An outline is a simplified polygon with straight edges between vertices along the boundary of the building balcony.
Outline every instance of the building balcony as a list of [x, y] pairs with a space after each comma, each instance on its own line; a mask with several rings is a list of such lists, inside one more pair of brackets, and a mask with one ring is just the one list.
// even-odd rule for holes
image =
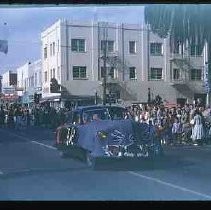
[[117, 78], [113, 78], [109, 77], [107, 79], [107, 83], [110, 84], [118, 84], [120, 82]]
[[[108, 57], [117, 57], [119, 55], [118, 52], [119, 51], [108, 51], [107, 49], [106, 54]], [[100, 52], [102, 58], [104, 54], [104, 51], [102, 50]]]
[[170, 60], [179, 59], [183, 59], [184, 57], [183, 58], [184, 55], [177, 53], [179, 54], [175, 53], [170, 53]]
[[170, 85], [174, 86], [183, 85], [187, 83], [188, 82], [187, 79], [180, 79], [174, 80], [173, 78], [170, 82]]

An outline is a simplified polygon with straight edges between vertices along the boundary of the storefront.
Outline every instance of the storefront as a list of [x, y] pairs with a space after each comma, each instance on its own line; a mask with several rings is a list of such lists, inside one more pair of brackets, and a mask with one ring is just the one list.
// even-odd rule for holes
[[80, 106], [93, 105], [96, 103], [96, 97], [94, 96], [81, 96], [73, 95], [66, 97], [62, 97], [58, 95], [59, 96], [51, 96], [43, 98], [40, 101], [41, 104], [48, 104], [52, 107], [57, 108], [67, 108]]

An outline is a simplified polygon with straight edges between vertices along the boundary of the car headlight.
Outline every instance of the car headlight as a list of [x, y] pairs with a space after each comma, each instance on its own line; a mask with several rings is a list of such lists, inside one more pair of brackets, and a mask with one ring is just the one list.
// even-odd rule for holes
[[97, 134], [98, 138], [102, 140], [106, 139], [108, 135], [108, 133], [104, 131], [98, 131]]

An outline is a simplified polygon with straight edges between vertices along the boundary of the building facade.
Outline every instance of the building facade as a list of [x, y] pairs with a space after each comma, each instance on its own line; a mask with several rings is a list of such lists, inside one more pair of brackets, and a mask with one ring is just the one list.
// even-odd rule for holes
[[204, 100], [206, 95], [203, 80], [205, 65], [207, 59], [206, 46], [201, 54], [199, 53], [198, 46], [192, 46], [187, 44], [174, 46], [174, 50], [170, 48], [170, 38], [163, 39], [152, 33], [147, 25], [117, 24], [113, 23], [93, 22], [81, 23], [83, 22], [73, 22], [66, 20], [60, 20], [41, 33], [42, 47], [42, 92], [43, 98], [54, 96], [62, 97], [60, 93], [50, 93], [50, 84], [51, 78], [56, 78], [59, 84], [65, 87], [71, 96], [81, 96], [94, 97], [96, 94], [102, 98], [103, 92], [103, 79], [106, 74], [106, 88], [107, 93], [113, 93], [123, 102], [146, 102], [148, 99], [148, 92], [149, 88], [152, 100], [158, 93], [166, 103], [183, 103], [187, 101], [191, 102], [195, 98], [201, 98]]
[[28, 78], [27, 80], [29, 73], [29, 68], [30, 62], [28, 62], [23, 65], [17, 68], [17, 75], [18, 81], [17, 85], [20, 90], [21, 91], [18, 91], [19, 96], [22, 96], [26, 90], [26, 89], [28, 85]]
[[0, 95], [2, 92], [2, 78], [3, 78], [0, 74]]
[[17, 93], [17, 89], [16, 91], [17, 85], [17, 73], [14, 72], [9, 70], [2, 74], [2, 91], [3, 95], [2, 97], [2, 101], [7, 103], [8, 102], [13, 102], [17, 101], [18, 98]]
[[2, 74], [2, 88], [10, 87], [13, 86], [17, 86], [17, 73], [16, 73], [12, 71], [6, 71], [6, 72]]
[[18, 90], [19, 97], [20, 95], [22, 99], [22, 103], [26, 103], [28, 104], [33, 102], [34, 100], [34, 93], [41, 94], [42, 84], [42, 72], [41, 67], [42, 67], [40, 58], [39, 60], [32, 62], [28, 62], [18, 68], [17, 67], [18, 86]]

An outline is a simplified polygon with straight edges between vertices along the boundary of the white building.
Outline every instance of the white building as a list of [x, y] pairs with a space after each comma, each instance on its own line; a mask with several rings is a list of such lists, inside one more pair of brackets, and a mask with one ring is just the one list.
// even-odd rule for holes
[[150, 31], [146, 25], [140, 25], [90, 22], [85, 23], [79, 22], [73, 22], [66, 20], [60, 20], [41, 33], [42, 47], [42, 66], [43, 98], [59, 95], [50, 93], [50, 82], [51, 78], [56, 78], [58, 82], [68, 90], [71, 95], [94, 97], [96, 92], [102, 96], [102, 80], [105, 66], [103, 58], [105, 42], [107, 47], [106, 56], [106, 63], [108, 79], [107, 83], [108, 91], [116, 92], [123, 101], [137, 101], [146, 102], [148, 98], [148, 87], [151, 91], [151, 97], [153, 98], [158, 94], [165, 100], [172, 103], [190, 101], [197, 97], [205, 98], [206, 96], [203, 85], [203, 72], [205, 65], [206, 57], [205, 49], [202, 54], [198, 54], [198, 46], [178, 45], [174, 50], [169, 48], [170, 38], [162, 39]]
[[2, 74], [2, 87], [3, 93], [14, 94], [15, 90], [16, 92], [17, 78], [17, 73], [16, 73], [12, 71], [6, 71], [6, 72]]
[[35, 61], [31, 63], [30, 63], [29, 67], [28, 82], [29, 83], [28, 86], [27, 90], [34, 93], [36, 92], [37, 93], [41, 93], [42, 87], [42, 71], [41, 67], [42, 69], [41, 59], [40, 59], [36, 61]]
[[2, 74], [2, 91], [3, 95], [2, 100], [7, 103], [14, 102], [17, 100], [18, 100], [17, 91], [17, 73], [16, 73], [12, 71], [8, 71]]
[[32, 62], [28, 62], [18, 68], [17, 69], [18, 84], [18, 88], [24, 91], [19, 91], [19, 95], [23, 97], [23, 101], [24, 103], [28, 103], [33, 102], [34, 97], [34, 93], [38, 93], [41, 94], [42, 80], [41, 60], [39, 58], [39, 60]]
[[21, 91], [18, 92], [19, 96], [22, 96], [26, 90], [28, 86], [29, 69], [30, 62], [28, 60], [28, 62], [21, 66], [17, 68], [17, 85], [20, 90], [23, 90]]

